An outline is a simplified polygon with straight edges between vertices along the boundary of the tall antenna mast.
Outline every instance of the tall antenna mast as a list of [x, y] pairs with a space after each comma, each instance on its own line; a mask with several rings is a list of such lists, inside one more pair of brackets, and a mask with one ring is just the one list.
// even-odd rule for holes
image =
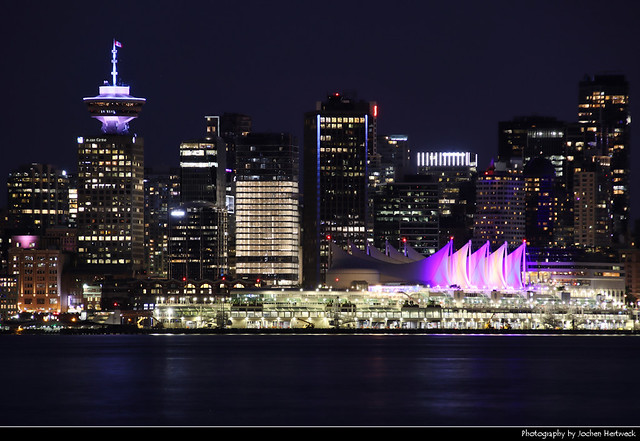
[[116, 69], [117, 59], [117, 48], [122, 46], [120, 42], [114, 39], [113, 41], [112, 54], [112, 60], [111, 62], [113, 67], [112, 68], [112, 84], [113, 86], [117, 86], [117, 74], [118, 74]]

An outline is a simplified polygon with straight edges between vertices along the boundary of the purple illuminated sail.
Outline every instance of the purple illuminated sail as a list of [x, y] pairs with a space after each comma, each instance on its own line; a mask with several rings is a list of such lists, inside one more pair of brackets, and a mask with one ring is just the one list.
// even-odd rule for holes
[[451, 252], [453, 245], [453, 241], [450, 241], [447, 245], [435, 253], [424, 259], [415, 263], [420, 267], [420, 280], [427, 285], [434, 286], [448, 287], [451, 283], [449, 277], [449, 273]]
[[351, 244], [348, 252], [331, 243], [331, 270], [350, 269], [364, 269], [377, 272], [381, 283], [415, 283], [433, 287], [446, 287], [457, 286], [463, 289], [522, 289], [524, 285], [523, 273], [526, 269], [526, 247], [524, 243], [509, 255], [507, 242], [492, 253], [488, 241], [475, 252], [471, 252], [471, 242], [466, 243], [459, 251], [453, 251], [453, 241], [449, 241], [447, 245], [428, 257], [421, 256], [420, 260], [412, 261], [389, 245], [386, 246], [388, 255], [369, 245], [366, 252]]
[[490, 253], [490, 245], [488, 240], [487, 242], [469, 257], [469, 278], [471, 286], [477, 288], [482, 289], [487, 286], [487, 278], [486, 273], [487, 259]]
[[506, 287], [506, 284], [504, 272], [504, 266], [507, 249], [507, 244], [506, 242], [486, 259], [488, 264], [486, 268], [487, 282], [487, 288], [496, 289], [501, 289]]
[[525, 269], [526, 243], [523, 242], [520, 246], [506, 257], [505, 262], [505, 276], [507, 288], [516, 289], [522, 289], [524, 285], [522, 274]]
[[450, 273], [450, 278], [451, 284], [459, 286], [460, 288], [467, 289], [471, 287], [471, 284], [469, 278], [469, 260], [470, 256], [471, 242], [468, 242], [459, 250], [452, 254], [451, 258]]

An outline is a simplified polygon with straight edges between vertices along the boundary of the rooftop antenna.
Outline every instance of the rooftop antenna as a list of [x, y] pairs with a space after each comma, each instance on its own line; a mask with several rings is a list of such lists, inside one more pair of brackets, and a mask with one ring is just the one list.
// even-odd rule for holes
[[118, 74], [116, 69], [117, 59], [117, 48], [121, 48], [122, 44], [118, 41], [114, 39], [113, 41], [112, 54], [112, 61], [111, 61], [113, 66], [112, 71], [112, 76], [113, 86], [117, 86], [117, 74]]

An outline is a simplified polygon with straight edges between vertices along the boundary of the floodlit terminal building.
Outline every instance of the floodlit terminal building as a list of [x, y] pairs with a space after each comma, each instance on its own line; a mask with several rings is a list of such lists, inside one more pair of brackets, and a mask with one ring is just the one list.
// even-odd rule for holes
[[528, 262], [525, 242], [511, 252], [506, 245], [492, 251], [486, 245], [475, 251], [469, 245], [453, 251], [451, 243], [429, 257], [421, 256], [410, 248], [400, 251], [390, 247], [383, 252], [370, 247], [366, 251], [353, 247], [349, 253], [333, 248], [328, 283], [313, 289], [283, 288], [248, 288], [239, 281], [217, 280], [180, 282], [175, 280], [135, 281], [135, 288], [126, 289], [132, 301], [132, 310], [122, 315], [121, 321], [136, 320], [145, 315], [150, 326], [166, 328], [273, 328], [434, 329], [470, 329], [503, 328], [524, 330], [535, 329], [634, 329], [637, 325], [637, 310], [624, 304], [624, 269], [616, 263], [590, 263]]

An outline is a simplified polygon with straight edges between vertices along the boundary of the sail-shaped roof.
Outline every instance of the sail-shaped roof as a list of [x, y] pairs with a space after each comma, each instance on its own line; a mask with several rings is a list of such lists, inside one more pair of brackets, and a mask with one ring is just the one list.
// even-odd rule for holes
[[523, 273], [526, 269], [526, 247], [525, 242], [510, 254], [506, 242], [492, 253], [488, 241], [473, 253], [471, 241], [457, 251], [453, 249], [453, 241], [449, 241], [445, 246], [430, 256], [422, 256], [417, 260], [411, 260], [387, 244], [385, 253], [371, 246], [365, 251], [350, 243], [347, 252], [333, 243], [331, 249], [330, 270], [364, 269], [377, 272], [382, 282], [399, 282], [444, 287], [455, 286], [465, 289], [522, 289], [524, 285]]

